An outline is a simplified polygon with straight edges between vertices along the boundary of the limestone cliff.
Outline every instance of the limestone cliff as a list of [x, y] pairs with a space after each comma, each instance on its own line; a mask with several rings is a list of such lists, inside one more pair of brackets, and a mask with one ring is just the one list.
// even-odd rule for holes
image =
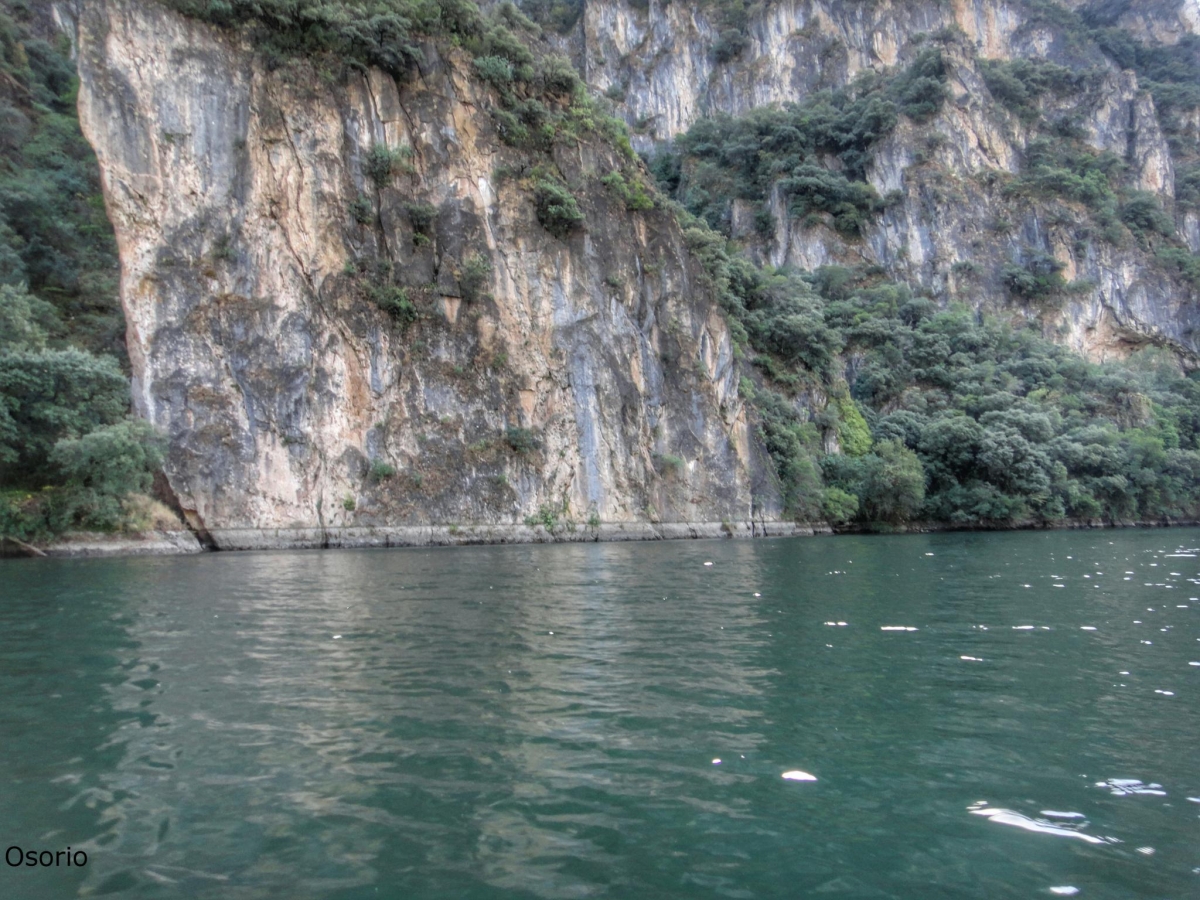
[[[637, 148], [650, 154], [702, 117], [720, 112], [738, 115], [756, 107], [798, 101], [818, 90], [844, 87], [864, 71], [904, 65], [936, 34], [945, 45], [950, 100], [932, 123], [897, 130], [876, 152], [866, 178], [891, 203], [858, 241], [846, 241], [828, 228], [791, 222], [783, 205], [774, 203], [775, 233], [768, 241], [753, 237], [751, 213], [734, 209], [734, 235], [748, 242], [751, 254], [777, 265], [874, 264], [935, 297], [1042, 318], [1047, 334], [1095, 359], [1120, 357], [1147, 341], [1172, 346], [1191, 367], [1200, 351], [1200, 309], [1193, 287], [1166, 272], [1143, 249], [1095, 240], [1077, 206], [1030, 201], [1013, 203], [1003, 195], [1003, 179], [1020, 171], [1031, 136], [1029, 128], [1003, 109], [980, 76], [980, 60], [1044, 59], [1096, 77], [1090, 89], [1058, 101], [1052, 113], [1081, 127], [1088, 145], [1125, 159], [1129, 186], [1155, 194], [1175, 217], [1179, 233], [1193, 252], [1200, 249], [1200, 227], [1195, 213], [1176, 205], [1175, 164], [1153, 99], [1133, 71], [1125, 71], [1081, 36], [1066, 13], [1090, 4], [991, 0], [877, 0], [783, 0], [749, 6], [738, 53], [713, 52], [722, 38], [718, 4], [615, 0], [585, 0], [577, 30], [566, 39], [593, 87], [608, 94], [633, 129]], [[1014, 305], [998, 277], [1003, 264], [1018, 262], [1031, 248], [1053, 255], [1080, 289], [1052, 314]], [[1195, 0], [1153, 0], [1143, 3], [1113, 3], [1109, 21], [1141, 40], [1168, 45], [1196, 32], [1200, 17]], [[1195, 147], [1194, 134], [1184, 134], [1177, 143]]]
[[[380, 540], [373, 528], [544, 523], [730, 522], [734, 528], [775, 517], [778, 501], [746, 425], [728, 330], [672, 219], [658, 211], [627, 214], [598, 179], [628, 163], [603, 140], [555, 144], [553, 164], [580, 201], [586, 226], [560, 240], [539, 225], [522, 161], [498, 140], [481, 85], [469, 77], [469, 61], [425, 43], [416, 77], [403, 85], [376, 69], [339, 83], [297, 62], [273, 70], [239, 39], [143, 0], [83, 0], [55, 7], [77, 36], [81, 123], [99, 158], [110, 215], [118, 238], [136, 409], [169, 436], [168, 481], [192, 524], [224, 547], [262, 543], [243, 529], [283, 529], [273, 540], [283, 545]], [[371, 180], [381, 151], [396, 176]], [[402, 318], [379, 308], [381, 292]]]

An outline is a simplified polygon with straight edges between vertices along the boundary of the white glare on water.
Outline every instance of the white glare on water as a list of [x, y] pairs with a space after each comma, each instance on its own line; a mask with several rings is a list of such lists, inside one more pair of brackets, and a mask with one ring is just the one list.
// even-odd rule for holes
[[1163, 785], [1153, 782], [1146, 784], [1137, 779], [1109, 779], [1105, 781], [1096, 782], [1095, 786], [1109, 789], [1114, 796], [1141, 795], [1166, 796], [1166, 792], [1161, 789]]
[[818, 780], [815, 776], [807, 772], [800, 770], [790, 770], [781, 774], [782, 779], [793, 781], [814, 782]]
[[969, 810], [972, 814], [984, 816], [994, 823], [1012, 826], [1029, 831], [1057, 836], [1076, 838], [1094, 844], [1106, 843], [1105, 839], [1064, 826], [1054, 824], [1046, 820], [1034, 819], [1011, 810], [1000, 808], [983, 807]]

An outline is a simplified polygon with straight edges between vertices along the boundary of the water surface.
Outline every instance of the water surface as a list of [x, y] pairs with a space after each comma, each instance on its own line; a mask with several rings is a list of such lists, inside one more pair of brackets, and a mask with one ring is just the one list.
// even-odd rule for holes
[[[1088, 898], [1200, 897], [1200, 530], [1181, 529], [213, 555], [192, 558], [0, 561], [0, 841], [36, 849], [85, 848], [85, 869], [0, 869], [0, 896], [22, 897], [234, 898], [922, 898], [1077, 896]], [[815, 782], [782, 779], [791, 770], [813, 774]]]

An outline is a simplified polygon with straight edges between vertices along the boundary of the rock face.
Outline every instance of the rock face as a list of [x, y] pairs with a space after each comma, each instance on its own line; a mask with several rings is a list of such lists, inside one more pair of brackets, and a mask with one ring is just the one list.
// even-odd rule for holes
[[[97, 152], [119, 247], [136, 409], [169, 435], [168, 480], [191, 524], [224, 546], [240, 546], [239, 530], [281, 529], [274, 544], [309, 543], [348, 528], [566, 523], [769, 521], [777, 516], [777, 498], [741, 410], [730, 335], [672, 219], [658, 212], [626, 213], [598, 181], [623, 162], [600, 141], [556, 150], [554, 162], [581, 201], [586, 226], [561, 241], [541, 228], [523, 172], [505, 171], [511, 151], [497, 140], [479, 85], [466, 77], [467, 61], [427, 46], [418, 76], [404, 85], [377, 71], [334, 85], [298, 64], [268, 72], [249, 46], [143, 0], [83, 0], [55, 5], [57, 14], [76, 30], [82, 126]], [[369, 178], [383, 148], [391, 148], [396, 177]], [[369, 298], [399, 304], [403, 316], [390, 315]]]
[[[1079, 287], [1058, 310], [1015, 310], [1043, 321], [1047, 335], [1097, 360], [1119, 358], [1146, 342], [1172, 346], [1190, 367], [1200, 362], [1200, 306], [1192, 288], [1172, 278], [1138, 247], [1117, 247], [1089, 238], [1081, 209], [1033, 201], [1014, 203], [1003, 195], [1003, 178], [1020, 171], [1031, 132], [992, 97], [979, 71], [979, 59], [1041, 59], [1102, 74], [1087, 91], [1055, 100], [1052, 114], [1079, 122], [1089, 144], [1127, 161], [1129, 186], [1156, 194], [1168, 210], [1175, 210], [1175, 171], [1153, 100], [1133, 72], [1121, 71], [1105, 56], [1039, 10], [1047, 5], [1010, 0], [783, 0], [751, 6], [742, 52], [720, 63], [712, 51], [721, 31], [713, 7], [703, 4], [587, 0], [572, 46], [591, 85], [610, 96], [635, 133], [635, 147], [650, 153], [703, 116], [720, 112], [738, 115], [760, 106], [798, 101], [816, 91], [847, 86], [860, 72], [907, 64], [933, 35], [945, 35], [950, 100], [932, 123], [899, 129], [877, 151], [867, 179], [892, 201], [859, 241], [847, 242], [828, 228], [789, 221], [783, 203], [774, 203], [775, 235], [765, 242], [754, 237], [751, 210], [735, 232], [763, 262], [807, 268], [828, 264], [870, 263], [944, 301], [959, 300], [981, 308], [1014, 310], [998, 272], [1032, 250], [1054, 255]], [[1142, 40], [1170, 45], [1200, 27], [1196, 0], [1148, 0], [1130, 5], [1114, 22]], [[1176, 212], [1179, 231], [1195, 251], [1200, 250], [1200, 225], [1194, 213]]]

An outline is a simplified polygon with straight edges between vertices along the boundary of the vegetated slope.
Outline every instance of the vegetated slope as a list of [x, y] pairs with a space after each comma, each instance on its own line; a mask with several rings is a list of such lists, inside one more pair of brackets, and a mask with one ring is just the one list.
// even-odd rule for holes
[[0, 5], [0, 535], [32, 540], [70, 527], [113, 528], [133, 516], [144, 526], [145, 502], [129, 503], [129, 492], [146, 491], [160, 458], [157, 442], [147, 425], [129, 418], [129, 387], [122, 320], [117, 293], [118, 265], [112, 228], [105, 216], [95, 156], [81, 134], [75, 110], [77, 80], [66, 36], [56, 38], [34, 21], [32, 5], [22, 0], [1, 0]]
[[[1196, 78], [1193, 40], [1185, 35], [1170, 46], [1149, 44], [1151, 34], [1101, 24], [1097, 6], [1074, 11], [1047, 0], [965, 0], [959, 3], [828, 0], [646, 5], [616, 0], [588, 0], [566, 46], [574, 47], [592, 85], [610, 97], [634, 130], [634, 147], [655, 156], [666, 143], [722, 114], [743, 117], [767, 107], [838, 105], [838, 95], [879, 93], [878, 81], [895, 82], [937, 50], [945, 100], [932, 114], [885, 123], [884, 133], [864, 129], [872, 147], [856, 160], [826, 145], [809, 164], [844, 173], [874, 189], [875, 198], [859, 195], [857, 218], [812, 216], [777, 190], [745, 194], [743, 182], [726, 199], [722, 226], [762, 261], [806, 269], [828, 264], [872, 263], [941, 303], [959, 299], [975, 308], [1014, 308], [1041, 320], [1046, 335], [1097, 360], [1123, 355], [1147, 342], [1170, 345], [1195, 364], [1200, 323], [1192, 254], [1200, 248], [1200, 227], [1185, 194], [1197, 107], [1189, 101]], [[1171, 19], [1170, 1], [1140, 6], [1141, 19], [1157, 23]], [[1048, 262], [1060, 266], [1066, 291], [1037, 277]], [[744, 154], [748, 138], [744, 130], [729, 149]], [[707, 158], [715, 167], [742, 163]]]
[[672, 215], [651, 203], [647, 178], [618, 121], [601, 112], [565, 59], [530, 50], [538, 29], [509, 4], [484, 15], [471, 3], [329, 3], [209, 5], [103, 0], [83, 5], [78, 25], [83, 126], [99, 152], [109, 207], [120, 238], [136, 408], [168, 434], [166, 475], [188, 517], [225, 547], [261, 539], [291, 544], [389, 540], [387, 529], [432, 526], [490, 526], [771, 520], [778, 514], [777, 492], [747, 430], [726, 322]]
[[1035, 328], [954, 305], [945, 309], [882, 276], [878, 269], [823, 267], [810, 274], [757, 268], [697, 220], [686, 235], [722, 288], [742, 354], [754, 366], [741, 391], [757, 409], [759, 427], [784, 482], [788, 507], [805, 519], [823, 515], [833, 522], [900, 523], [916, 519], [990, 527], [1065, 519], [1152, 520], [1170, 517], [1193, 518], [1200, 512], [1200, 378], [1182, 375], [1170, 353], [1148, 348], [1126, 362], [1095, 365], [1042, 337]]
[[[1184, 377], [1172, 352], [1147, 350], [1129, 366], [1095, 367], [1045, 339], [1046, 319], [1073, 317], [1072, 300], [1097, 288], [1082, 276], [1101, 244], [1168, 282], [1194, 258], [1158, 196], [1136, 186], [1126, 159], [1089, 145], [1081, 123], [1056, 115], [1050, 100], [1059, 96], [1073, 110], [1089, 90], [1103, 103], [1106, 77], [1044, 62], [978, 60], [966, 54], [953, 33], [922, 48], [907, 67], [863, 74], [847, 89], [817, 93], [801, 103], [702, 119], [650, 160], [660, 185], [699, 221], [689, 237], [706, 252], [751, 357], [765, 377], [766, 388], [743, 387], [755, 400], [792, 504], [804, 515], [873, 522], [918, 518], [972, 524], [1053, 521], [1068, 517], [1148, 518], [1197, 514], [1196, 379]], [[929, 227], [981, 212], [1031, 216], [1043, 231], [1074, 238], [1068, 263], [1024, 234], [959, 244], [963, 258], [952, 267], [958, 284], [936, 304], [922, 286], [891, 282], [881, 265], [819, 266], [811, 274], [750, 263], [777, 257], [780, 220], [798, 231], [836, 236], [843, 249], [860, 247], [889, 208], [906, 205], [905, 192], [921, 196]], [[866, 179], [886, 145], [944, 118], [956, 67], [971, 66], [1027, 131], [1025, 154], [1017, 174], [989, 173], [956, 197], [954, 175], [921, 158], [905, 169], [905, 188], [884, 196]], [[935, 130], [924, 141], [931, 155], [950, 139]], [[827, 487], [822, 507], [816, 504], [821, 474]], [[962, 241], [962, 229], [944, 228], [940, 234]], [[835, 259], [873, 257], [862, 253], [829, 254]], [[1186, 294], [1187, 281], [1167, 288]], [[995, 233], [1014, 229], [992, 222]]]

